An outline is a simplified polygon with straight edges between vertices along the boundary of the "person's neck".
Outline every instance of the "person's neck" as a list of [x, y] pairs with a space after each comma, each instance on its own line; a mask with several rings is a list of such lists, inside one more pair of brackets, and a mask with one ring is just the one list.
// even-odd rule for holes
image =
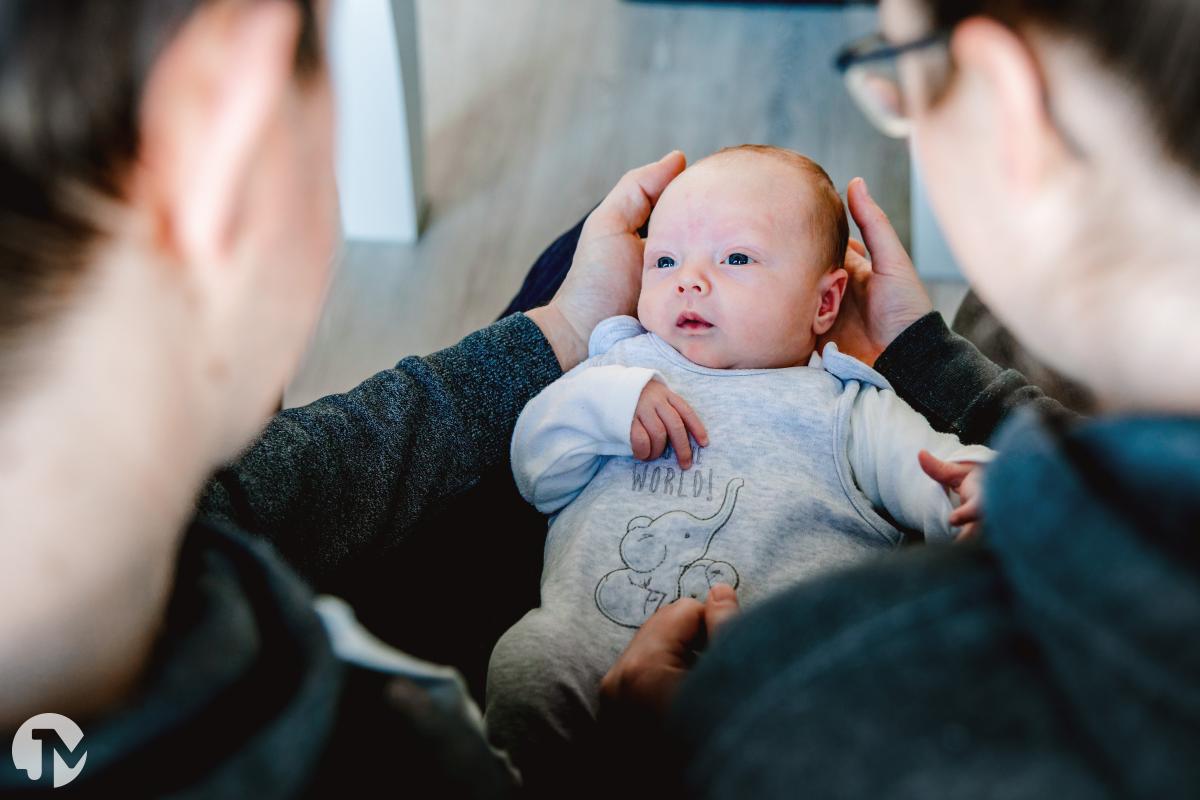
[[[1056, 115], [1082, 152], [1072, 181], [1039, 211], [1044, 235], [1030, 237], [1039, 259], [1062, 264], [1061, 280], [1075, 284], [1051, 288], [1065, 299], [1059, 311], [1070, 322], [1061, 335], [1074, 341], [1030, 342], [1045, 349], [1041, 354], [1047, 361], [1056, 349], [1082, 354], [1069, 374], [1092, 388], [1102, 408], [1110, 412], [1200, 415], [1200, 317], [1195, 313], [1200, 297], [1200, 183], [1192, 170], [1168, 156], [1145, 101], [1097, 64], [1088, 48], [1050, 33], [1037, 33], [1055, 44], [1038, 48], [1044, 68], [1052, 81]], [[1058, 241], [1064, 220], [1085, 220], [1060, 253], [1047, 255], [1046, 241]]]
[[0, 434], [0, 509], [0, 585], [5, 589], [0, 624], [0, 729], [41, 711], [53, 711], [86, 718], [106, 710], [127, 697], [134, 688], [154, 642], [170, 593], [178, 546], [197, 491], [209, 469], [205, 428], [189, 390], [189, 347], [185, 321], [192, 316], [181, 291], [163, 291], [165, 276], [155, 270], [115, 260], [93, 267], [94, 282], [67, 317], [53, 322], [18, 373], [22, 384], [5, 399]]
[[1123, 336], [1093, 337], [1093, 345], [1100, 349], [1088, 375], [1079, 376], [1095, 391], [1099, 408], [1108, 413], [1200, 416], [1200, 322], [1195, 313], [1200, 298], [1200, 275], [1190, 276], [1190, 285], [1182, 285], [1189, 272], [1200, 272], [1200, 264], [1144, 257], [1131, 262], [1145, 271], [1146, 278], [1124, 288], [1116, 287], [1096, 294], [1098, 304], [1108, 310], [1108, 314], [1098, 314], [1080, 304], [1078, 314], [1095, 314], [1099, 326], [1107, 323], [1108, 331], [1127, 330]]
[[[1152, 180], [1145, 173], [1136, 177], [1131, 172], [1104, 185], [1092, 185], [1089, 200], [1071, 200], [1069, 212], [1105, 221], [1071, 239], [1056, 260], [1063, 265], [1062, 286], [1048, 290], [1057, 294], [1056, 313], [1061, 319], [1055, 340], [1029, 341], [1030, 349], [1051, 363], [1063, 353], [1074, 354], [1070, 362], [1059, 366], [1091, 389], [1104, 412], [1200, 415], [1200, 319], [1195, 314], [1200, 292], [1200, 190], [1181, 178]], [[1067, 208], [1060, 208], [1058, 218], [1068, 219]], [[1035, 238], [1039, 243], [1051, 240], [1050, 235]]]
[[[1134, 174], [1134, 170], [1114, 180], [1108, 195], [1119, 212], [1110, 227], [1125, 234], [1113, 237], [1108, 256], [1111, 262], [1097, 267], [1097, 287], [1091, 302], [1106, 312], [1101, 318], [1108, 331], [1126, 331], [1115, 342], [1097, 392], [1102, 406], [1111, 411], [1200, 415], [1200, 293], [1200, 186], [1183, 166], [1161, 160]], [[1080, 314], [1091, 313], [1085, 293], [1081, 293]]]

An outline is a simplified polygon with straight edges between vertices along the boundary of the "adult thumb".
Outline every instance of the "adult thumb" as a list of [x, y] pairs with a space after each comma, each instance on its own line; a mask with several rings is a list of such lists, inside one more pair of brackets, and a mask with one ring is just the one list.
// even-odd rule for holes
[[707, 636], [711, 639], [717, 631], [740, 613], [740, 607], [735, 589], [727, 584], [718, 584], [711, 588], [705, 603], [704, 613]]
[[847, 190], [847, 202], [852, 216], [859, 227], [876, 272], [886, 272], [889, 266], [902, 264], [909, 267], [909, 257], [885, 212], [880, 208], [871, 195], [864, 179], [860, 177], [852, 180]]
[[636, 231], [647, 221], [654, 206], [665, 189], [686, 167], [686, 158], [681, 151], [675, 150], [653, 163], [636, 168], [626, 173], [591, 216], [607, 228], [606, 233], [631, 233]]

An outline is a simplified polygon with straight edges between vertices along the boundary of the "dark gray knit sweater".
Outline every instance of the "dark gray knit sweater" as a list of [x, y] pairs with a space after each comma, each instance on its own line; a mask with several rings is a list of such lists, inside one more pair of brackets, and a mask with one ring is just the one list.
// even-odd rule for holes
[[[562, 373], [547, 340], [529, 319], [518, 313], [428, 358], [408, 358], [349, 392], [281, 413], [237, 463], [222, 471], [204, 493], [199, 512], [184, 541], [168, 617], [139, 695], [129, 706], [101, 720], [80, 720], [88, 759], [79, 777], [54, 796], [173, 796], [202, 798], [402, 795], [453, 797], [502, 797], [512, 790], [511, 778], [473, 729], [440, 709], [412, 683], [338, 661], [312, 605], [312, 593], [279, 556], [316, 582], [359, 552], [400, 542], [417, 518], [471, 486], [487, 468], [505, 464], [514, 423], [525, 402]], [[0, 795], [49, 792], [51, 787], [31, 783], [8, 762], [0, 771]]]
[[346, 394], [328, 397], [304, 407], [281, 412], [239, 461], [218, 474], [201, 501], [201, 511], [270, 541], [282, 556], [312, 582], [318, 582], [358, 552], [398, 540], [422, 515], [473, 486], [485, 470], [506, 463], [515, 420], [528, 400], [562, 374], [554, 353], [535, 323], [518, 313], [466, 338], [457, 345], [424, 358], [407, 357], [393, 369], [379, 373]]

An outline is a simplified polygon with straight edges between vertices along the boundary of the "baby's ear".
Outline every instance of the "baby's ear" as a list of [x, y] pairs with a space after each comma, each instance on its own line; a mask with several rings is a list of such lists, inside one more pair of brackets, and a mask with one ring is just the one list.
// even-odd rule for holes
[[817, 287], [820, 297], [820, 302], [813, 325], [813, 331], [815, 335], [820, 336], [828, 332], [834, 324], [838, 316], [848, 281], [848, 273], [843, 267], [828, 272], [820, 278]]

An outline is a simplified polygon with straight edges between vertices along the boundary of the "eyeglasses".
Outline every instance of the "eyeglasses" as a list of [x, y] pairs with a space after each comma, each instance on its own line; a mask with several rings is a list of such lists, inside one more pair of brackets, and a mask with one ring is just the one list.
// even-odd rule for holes
[[952, 65], [949, 47], [950, 35], [946, 32], [937, 32], [920, 39], [902, 44], [892, 44], [878, 33], [851, 43], [836, 56], [835, 66], [842, 75], [848, 90], [868, 119], [886, 135], [903, 139], [911, 133], [913, 116], [918, 109], [928, 105], [929, 98], [947, 84]]

